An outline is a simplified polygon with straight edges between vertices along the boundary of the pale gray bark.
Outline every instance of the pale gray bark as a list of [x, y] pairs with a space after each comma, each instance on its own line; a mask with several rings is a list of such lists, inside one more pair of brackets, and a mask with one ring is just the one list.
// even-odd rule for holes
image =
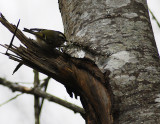
[[60, 6], [60, 12], [61, 10], [66, 35], [68, 40], [74, 42], [84, 47], [76, 47], [72, 46], [68, 51], [72, 56], [79, 57], [84, 55], [85, 57], [90, 58], [96, 62], [102, 72], [111, 71], [109, 77], [114, 96], [114, 122], [121, 124], [156, 124], [160, 123], [160, 108], [159, 110], [160, 102], [160, 70], [158, 53], [154, 39], [150, 21], [148, 15], [147, 4], [145, 0], [73, 0], [59, 0]]

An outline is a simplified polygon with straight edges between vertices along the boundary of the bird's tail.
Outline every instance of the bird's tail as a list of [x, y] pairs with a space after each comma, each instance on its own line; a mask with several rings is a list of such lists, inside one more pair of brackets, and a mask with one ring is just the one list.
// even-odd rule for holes
[[28, 33], [35, 34], [33, 33], [35, 32], [30, 29], [24, 28], [24, 30], [23, 31]]
[[45, 29], [33, 28], [29, 29], [25, 28], [24, 29], [23, 31], [33, 34], [37, 33], [35, 32], [39, 32]]

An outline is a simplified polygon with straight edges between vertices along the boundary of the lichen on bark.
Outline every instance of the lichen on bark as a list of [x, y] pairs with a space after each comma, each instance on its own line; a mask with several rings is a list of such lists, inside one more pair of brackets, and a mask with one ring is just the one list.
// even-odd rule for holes
[[[111, 72], [109, 76], [112, 89], [114, 94], [115, 103], [115, 122], [122, 124], [127, 124], [148, 123], [146, 124], [154, 123], [158, 123], [160, 120], [160, 110], [157, 108], [155, 98], [157, 102], [157, 97], [159, 93], [160, 71], [158, 51], [157, 50], [150, 22], [147, 8], [147, 4], [145, 0], [102, 0], [98, 0], [90, 1], [92, 0], [82, 1], [68, 1], [60, 0], [60, 8], [66, 33], [70, 40], [88, 48], [89, 49], [83, 49], [83, 47], [77, 49], [85, 51], [85, 56], [93, 60], [98, 65], [99, 69], [103, 72], [110, 70]], [[77, 50], [73, 47], [71, 51], [69, 49], [67, 52], [72, 54], [76, 54]], [[91, 54], [90, 50], [94, 51]]]

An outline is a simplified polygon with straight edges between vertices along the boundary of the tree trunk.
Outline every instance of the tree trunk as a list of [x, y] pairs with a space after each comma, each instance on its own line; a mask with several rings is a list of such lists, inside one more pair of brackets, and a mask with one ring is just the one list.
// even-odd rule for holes
[[[74, 45], [65, 51], [75, 57], [84, 56], [93, 60], [98, 66], [101, 71], [105, 74], [108, 79], [108, 72], [110, 72], [109, 76], [110, 80], [110, 84], [114, 95], [114, 106], [113, 110], [114, 116], [114, 123], [119, 124], [156, 124], [160, 122], [160, 108], [159, 110], [160, 101], [159, 99], [160, 95], [159, 91], [160, 87], [160, 76], [159, 59], [157, 50], [152, 31], [151, 25], [148, 14], [147, 4], [145, 0], [73, 0], [75, 1], [67, 0], [59, 0], [60, 9], [62, 16], [65, 32], [67, 39], [71, 41]], [[103, 118], [107, 118], [102, 111], [101, 113]], [[99, 122], [99, 124], [104, 124], [103, 122]], [[95, 117], [94, 115], [91, 117]]]

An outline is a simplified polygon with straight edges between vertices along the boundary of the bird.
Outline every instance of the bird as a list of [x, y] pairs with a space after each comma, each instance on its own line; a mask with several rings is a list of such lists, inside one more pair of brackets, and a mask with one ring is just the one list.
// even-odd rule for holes
[[62, 32], [53, 30], [45, 29], [33, 28], [29, 29], [25, 28], [24, 29], [23, 31], [34, 35], [36, 37], [36, 41], [41, 47], [46, 48], [50, 47], [51, 48], [61, 47], [63, 43], [64, 44], [66, 41], [67, 43], [67, 40], [65, 36]]
[[[67, 42], [65, 35], [62, 32], [58, 31], [45, 29], [33, 28], [30, 29], [24, 28], [24, 30], [22, 31], [35, 35], [36, 39], [36, 41], [40, 47], [41, 46], [43, 48], [51, 50], [50, 49], [50, 48], [55, 49], [53, 48], [62, 47], [62, 43], [63, 45], [66, 41]], [[17, 71], [23, 64], [21, 61], [16, 67], [13, 72], [13, 75], [16, 71], [17, 73]]]

